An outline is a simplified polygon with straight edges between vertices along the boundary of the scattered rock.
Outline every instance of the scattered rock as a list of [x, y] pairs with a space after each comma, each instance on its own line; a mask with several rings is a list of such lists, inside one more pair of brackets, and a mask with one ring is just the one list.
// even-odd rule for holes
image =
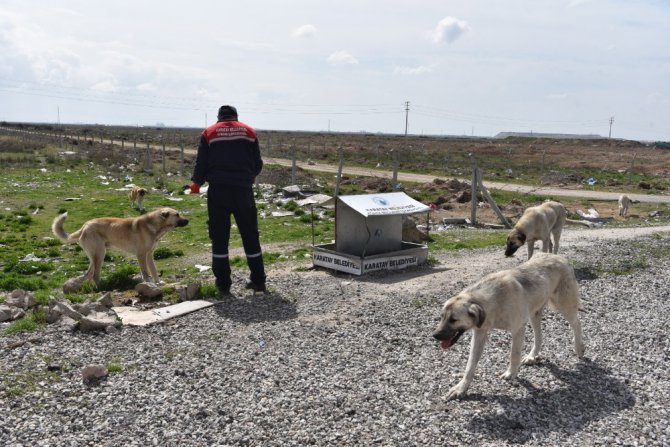
[[107, 368], [103, 365], [88, 365], [83, 368], [82, 373], [82, 379], [85, 384], [90, 385], [94, 385], [105, 379], [109, 373]]
[[46, 319], [47, 323], [53, 323], [57, 321], [64, 316], [68, 317], [78, 322], [82, 317], [81, 313], [77, 312], [68, 300], [57, 300], [53, 299], [49, 301], [49, 310], [47, 314]]
[[283, 188], [282, 187], [282, 192], [284, 196], [284, 197], [288, 197], [292, 198], [297, 197], [304, 198], [304, 195], [301, 190], [301, 187], [297, 185], [291, 185]]
[[189, 283], [189, 284], [177, 287], [177, 290], [180, 296], [180, 301], [188, 301], [196, 299], [200, 293], [200, 284], [196, 283]]
[[19, 289], [15, 289], [5, 301], [6, 305], [20, 308], [26, 310], [34, 307], [37, 303], [32, 293]]
[[111, 292], [107, 292], [102, 295], [102, 297], [96, 302], [99, 304], [109, 309], [109, 308], [113, 307], [113, 302]]
[[73, 293], [79, 291], [86, 280], [86, 276], [81, 276], [67, 280], [63, 287], [63, 293]]
[[153, 282], [143, 282], [135, 285], [135, 290], [142, 296], [148, 298], [154, 298], [159, 296], [162, 294], [162, 290]]
[[114, 316], [104, 313], [95, 312], [87, 316], [83, 316], [79, 321], [79, 330], [86, 332], [102, 331], [106, 331], [107, 327], [112, 326], [121, 325], [120, 321]]
[[69, 332], [74, 331], [78, 325], [78, 321], [67, 316], [62, 316], [53, 324], [57, 328]]
[[4, 304], [0, 304], [0, 322], [11, 321], [21, 318], [25, 315], [25, 311], [22, 308], [11, 306]]

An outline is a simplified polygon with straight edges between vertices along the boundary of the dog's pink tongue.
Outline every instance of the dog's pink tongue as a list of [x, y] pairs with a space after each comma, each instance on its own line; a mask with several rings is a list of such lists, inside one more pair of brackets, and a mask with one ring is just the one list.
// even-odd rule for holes
[[446, 350], [452, 346], [452, 340], [450, 339], [448, 340], [442, 340], [440, 344], [442, 349]]

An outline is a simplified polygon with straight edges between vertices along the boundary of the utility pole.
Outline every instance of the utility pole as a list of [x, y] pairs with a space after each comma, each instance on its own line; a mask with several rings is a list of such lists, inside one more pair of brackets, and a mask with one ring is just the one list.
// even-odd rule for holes
[[60, 116], [59, 105], [57, 105], [57, 130], [59, 137], [59, 144], [62, 150], [63, 144], [63, 137], [60, 122]]
[[609, 122], [609, 134], [608, 139], [611, 139], [611, 135], [613, 120], [614, 122], [614, 117], [610, 117]]
[[405, 110], [406, 114], [405, 127], [405, 137], [407, 137], [408, 129], [408, 119], [409, 105], [409, 101], [405, 101]]

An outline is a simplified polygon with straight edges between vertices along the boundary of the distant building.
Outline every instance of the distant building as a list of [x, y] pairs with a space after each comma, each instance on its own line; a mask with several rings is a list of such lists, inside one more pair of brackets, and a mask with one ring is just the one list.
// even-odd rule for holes
[[595, 134], [567, 134], [547, 133], [525, 132], [500, 132], [493, 138], [503, 139], [509, 137], [536, 138], [564, 139], [602, 139], [603, 137], [599, 135]]

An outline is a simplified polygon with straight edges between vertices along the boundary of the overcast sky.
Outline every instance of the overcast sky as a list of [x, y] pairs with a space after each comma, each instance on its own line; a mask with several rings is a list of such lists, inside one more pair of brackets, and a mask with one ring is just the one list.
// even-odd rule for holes
[[670, 141], [670, 1], [666, 0], [338, 0], [247, 0], [243, 2], [191, 0], [187, 2], [64, 0], [53, 2], [26, 0], [0, 0], [0, 121], [157, 125], [202, 127], [213, 121], [220, 104], [237, 105], [241, 120], [259, 129], [405, 133], [405, 101], [409, 101], [408, 133], [491, 136], [503, 131], [608, 135], [612, 118], [612, 138]]

